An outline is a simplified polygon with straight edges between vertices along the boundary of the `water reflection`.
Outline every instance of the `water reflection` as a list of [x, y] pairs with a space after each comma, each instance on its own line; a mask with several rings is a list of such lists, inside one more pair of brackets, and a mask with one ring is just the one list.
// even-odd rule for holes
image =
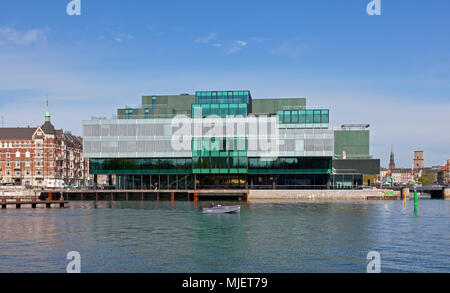
[[[450, 272], [449, 237], [450, 203], [443, 201], [426, 200], [419, 202], [419, 211], [416, 217], [413, 212], [413, 203], [400, 201], [297, 201], [275, 202], [267, 201], [252, 203], [248, 207], [242, 202], [240, 214], [205, 215], [200, 212], [209, 202], [194, 203], [182, 201], [171, 202], [163, 201], [129, 202], [112, 201], [96, 202], [71, 202], [68, 209], [14, 209], [0, 210], [0, 272], [64, 272], [67, 264], [66, 253], [73, 250], [81, 252], [83, 272], [365, 272], [367, 263], [366, 256], [370, 250], [380, 251], [382, 259], [382, 272]], [[216, 202], [223, 205], [236, 203]]]

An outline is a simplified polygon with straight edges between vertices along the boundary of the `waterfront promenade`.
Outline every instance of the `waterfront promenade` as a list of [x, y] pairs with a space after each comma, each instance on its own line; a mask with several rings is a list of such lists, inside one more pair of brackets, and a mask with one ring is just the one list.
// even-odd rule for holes
[[[194, 201], [203, 200], [236, 200], [248, 202], [262, 200], [398, 200], [403, 198], [403, 196], [409, 197], [410, 193], [405, 190], [391, 189], [371, 189], [349, 190], [274, 190], [234, 189], [213, 189], [191, 190], [131, 190], [63, 190], [62, 194], [64, 200], [69, 201], [87, 200], [100, 201], [136, 201], [159, 200], [167, 200], [171, 201], [180, 200]], [[60, 200], [61, 194], [59, 190], [18, 190], [8, 191], [4, 190], [0, 192], [0, 199], [31, 201], [34, 199], [45, 200]], [[450, 188], [444, 188], [438, 196], [432, 194], [431, 198], [435, 198], [450, 199]]]
[[[216, 200], [226, 199], [252, 201], [264, 200], [268, 199], [275, 200], [297, 200], [301, 199], [308, 200], [385, 200], [400, 199], [401, 195], [400, 191], [372, 189], [354, 190], [258, 190], [238, 189], [208, 190], [203, 190], [72, 190], [63, 192], [64, 198], [68, 200], [92, 200], [101, 201], [105, 200], [116, 201], [151, 200], [185, 200], [192, 201], [218, 199]], [[41, 199], [46, 199], [49, 195], [48, 191], [41, 192]], [[52, 191], [53, 196], [60, 196], [59, 192]]]

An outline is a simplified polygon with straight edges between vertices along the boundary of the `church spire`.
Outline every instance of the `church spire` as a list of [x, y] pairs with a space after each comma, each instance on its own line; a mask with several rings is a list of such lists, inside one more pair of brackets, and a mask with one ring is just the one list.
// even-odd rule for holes
[[391, 152], [390, 157], [389, 170], [395, 169], [395, 164], [394, 155], [393, 146], [391, 146]]
[[50, 112], [48, 106], [48, 98], [47, 96], [46, 107], [45, 118], [45, 122], [50, 122], [50, 117], [51, 119]]

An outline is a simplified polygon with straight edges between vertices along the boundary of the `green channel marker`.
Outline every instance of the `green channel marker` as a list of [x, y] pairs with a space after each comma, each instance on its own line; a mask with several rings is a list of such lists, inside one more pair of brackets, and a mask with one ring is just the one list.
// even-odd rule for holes
[[414, 193], [414, 213], [417, 214], [417, 199], [418, 201], [417, 195], [417, 191], [415, 188]]

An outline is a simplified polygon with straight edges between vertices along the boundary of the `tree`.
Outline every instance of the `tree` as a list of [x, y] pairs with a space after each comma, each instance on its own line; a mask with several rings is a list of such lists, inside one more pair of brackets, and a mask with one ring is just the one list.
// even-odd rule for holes
[[417, 179], [419, 183], [424, 184], [424, 185], [427, 184], [431, 183], [431, 180], [427, 177], [422, 177], [424, 176], [420, 177]]

